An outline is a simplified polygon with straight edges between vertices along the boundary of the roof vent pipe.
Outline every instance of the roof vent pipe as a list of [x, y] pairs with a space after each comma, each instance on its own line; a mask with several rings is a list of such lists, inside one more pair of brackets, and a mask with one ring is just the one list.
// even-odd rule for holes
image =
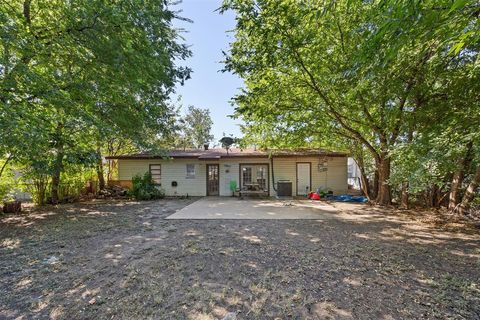
[[205, 151], [209, 149], [209, 144], [207, 143], [206, 142], [203, 146]]

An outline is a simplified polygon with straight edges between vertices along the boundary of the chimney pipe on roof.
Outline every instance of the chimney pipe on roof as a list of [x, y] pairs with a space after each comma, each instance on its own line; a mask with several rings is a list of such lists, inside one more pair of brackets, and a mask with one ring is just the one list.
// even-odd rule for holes
[[207, 143], [204, 144], [204, 149], [205, 151], [209, 149], [209, 144]]

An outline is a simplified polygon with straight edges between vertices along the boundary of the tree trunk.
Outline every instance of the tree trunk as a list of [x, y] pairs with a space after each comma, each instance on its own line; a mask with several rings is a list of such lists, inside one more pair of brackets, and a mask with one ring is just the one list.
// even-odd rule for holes
[[431, 194], [431, 207], [437, 208], [438, 207], [439, 199], [439, 188], [437, 184], [433, 184]]
[[117, 161], [111, 159], [109, 160], [108, 161], [108, 168], [107, 179], [107, 183], [113, 180], [113, 176], [115, 169], [116, 171], [117, 165]]
[[451, 185], [451, 191], [450, 189], [448, 208], [450, 210], [454, 210], [456, 207], [459, 201], [459, 190], [462, 184], [464, 177], [464, 168], [460, 169], [459, 169], [454, 173]]
[[102, 158], [101, 151], [100, 147], [97, 147], [97, 153], [98, 157], [96, 169], [98, 178], [99, 186], [99, 190], [104, 190], [105, 188], [105, 180], [104, 176], [103, 163]]
[[390, 160], [385, 153], [380, 157], [380, 161], [378, 163], [378, 192], [377, 196], [376, 201], [379, 205], [391, 205], [391, 192], [390, 187], [388, 183], [390, 176]]
[[[400, 208], [405, 209], [409, 209], [409, 181], [407, 180], [401, 183], [401, 191]], [[411, 144], [413, 140], [413, 133], [414, 129], [413, 124], [410, 124], [408, 130], [407, 136], [407, 140], [408, 144]], [[421, 99], [420, 100], [417, 96], [415, 99], [417, 108], [419, 107]]]
[[60, 147], [58, 150], [57, 148], [57, 154], [54, 162], [54, 166], [52, 175], [51, 196], [51, 200], [53, 204], [57, 204], [59, 201], [59, 194], [60, 176], [63, 169], [63, 156], [64, 158], [63, 147], [60, 151]]
[[360, 168], [361, 174], [361, 186], [363, 194], [364, 194], [370, 202], [372, 199], [371, 194], [369, 182], [370, 184], [370, 182], [364, 171], [361, 169]]
[[479, 165], [476, 170], [475, 176], [473, 178], [466, 190], [461, 202], [458, 206], [457, 212], [460, 214], [467, 214], [470, 208], [472, 200], [474, 199], [476, 191], [480, 183], [480, 165]]
[[378, 195], [379, 189], [379, 176], [378, 169], [378, 165], [377, 163], [377, 168], [375, 169], [373, 182], [371, 194], [372, 199], [376, 199]]
[[58, 124], [56, 132], [56, 153], [52, 175], [51, 194], [51, 200], [53, 204], [57, 204], [59, 201], [59, 189], [61, 172], [63, 171], [64, 146], [63, 135], [62, 137], [63, 124]]
[[359, 158], [355, 160], [360, 171], [361, 177], [360, 175], [361, 182], [360, 180], [361, 188], [363, 193], [368, 199], [370, 202], [372, 199], [370, 187], [370, 182], [365, 172], [363, 157], [357, 157]]
[[467, 149], [465, 155], [459, 162], [458, 167], [453, 176], [451, 186], [449, 197], [448, 210], [455, 210], [460, 200], [460, 195], [459, 193], [464, 179], [465, 173], [470, 164], [472, 160], [472, 153], [473, 143], [469, 142], [467, 145]]
[[409, 189], [409, 184], [408, 182], [404, 182], [402, 183], [401, 194], [401, 203], [400, 207], [403, 209], [409, 209], [409, 192], [408, 187]]
[[[121, 139], [118, 140], [114, 138], [107, 140], [107, 150], [109, 155], [111, 156], [118, 155], [120, 151], [123, 147], [124, 143]], [[108, 162], [107, 183], [108, 183], [113, 180], [113, 174], [117, 167], [117, 161], [113, 160], [108, 160]]]

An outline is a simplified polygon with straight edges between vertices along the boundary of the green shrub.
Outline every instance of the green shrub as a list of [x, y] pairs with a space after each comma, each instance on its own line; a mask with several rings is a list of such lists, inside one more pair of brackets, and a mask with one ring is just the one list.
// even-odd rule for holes
[[0, 203], [4, 201], [7, 196], [8, 196], [11, 190], [11, 188], [10, 184], [3, 182], [5, 181], [0, 181]]
[[[17, 182], [14, 178], [14, 174], [12, 168], [7, 166], [4, 170], [0, 179], [0, 204], [4, 201], [8, 201], [12, 200], [13, 195], [14, 191], [17, 186]], [[3, 165], [2, 160], [0, 160], [0, 165]], [[1, 213], [1, 208], [0, 211]]]
[[[24, 167], [22, 171], [21, 181], [23, 182], [21, 190], [31, 193], [33, 202], [37, 205], [45, 205], [50, 197], [51, 199], [51, 181], [52, 171], [51, 164], [45, 160], [35, 160]], [[65, 163], [61, 177], [58, 191], [60, 199], [71, 198], [78, 198], [85, 193], [85, 187], [87, 182], [95, 178], [96, 174], [95, 170], [90, 167], [84, 165], [72, 163]]]
[[21, 191], [29, 192], [32, 196], [32, 199], [35, 204], [40, 206], [45, 204], [49, 194], [50, 178], [51, 172], [49, 171], [48, 162], [41, 160], [35, 161], [23, 168], [22, 173], [21, 179], [23, 182]]
[[151, 200], [164, 198], [165, 194], [163, 190], [158, 188], [155, 184], [150, 173], [148, 172], [143, 175], [143, 177], [140, 175], [135, 175], [132, 180], [132, 187], [129, 191], [129, 195], [137, 200]]

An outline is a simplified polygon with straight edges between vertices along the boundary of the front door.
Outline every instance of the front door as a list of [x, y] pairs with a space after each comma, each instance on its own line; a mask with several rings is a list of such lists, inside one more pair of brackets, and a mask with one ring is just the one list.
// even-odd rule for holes
[[297, 181], [296, 179], [297, 185], [297, 195], [307, 195], [307, 194], [311, 189], [311, 163], [297, 163]]
[[207, 196], [218, 196], [219, 194], [219, 165], [217, 164], [207, 164]]

